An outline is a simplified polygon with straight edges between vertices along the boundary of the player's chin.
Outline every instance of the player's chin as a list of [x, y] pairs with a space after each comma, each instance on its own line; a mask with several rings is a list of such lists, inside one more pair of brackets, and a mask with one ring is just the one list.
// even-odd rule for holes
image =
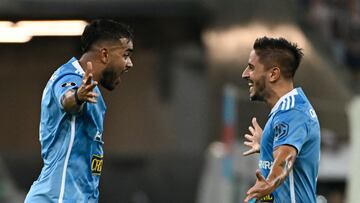
[[259, 100], [259, 99], [258, 95], [254, 93], [250, 93], [249, 97], [251, 101], [255, 101]]
[[249, 94], [249, 98], [251, 101], [255, 101], [253, 100], [256, 99], [256, 94], [252, 91], [250, 89]]
[[109, 84], [108, 90], [112, 91], [112, 90], [116, 89], [117, 85], [121, 83], [120, 82], [116, 82], [114, 83], [110, 85]]
[[265, 101], [263, 96], [257, 95], [259, 94], [253, 94], [255, 95], [250, 95], [250, 100], [253, 101]]
[[106, 89], [110, 91], [113, 91], [116, 87], [118, 83], [119, 83], [121, 82], [115, 83], [116, 82], [112, 83], [102, 83], [102, 86]]
[[114, 91], [112, 90], [116, 89], [116, 86], [113, 86], [105, 88], [110, 91]]

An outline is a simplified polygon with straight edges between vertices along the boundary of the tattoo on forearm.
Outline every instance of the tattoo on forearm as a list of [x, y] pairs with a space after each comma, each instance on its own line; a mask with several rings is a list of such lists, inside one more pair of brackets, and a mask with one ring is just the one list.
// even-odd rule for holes
[[280, 167], [283, 169], [286, 169], [287, 162], [288, 161], [284, 160], [280, 163]]
[[284, 160], [281, 161], [278, 166], [280, 166], [281, 170], [281, 172], [279, 171], [282, 175], [277, 176], [276, 180], [275, 178], [274, 186], [277, 187], [281, 184], [286, 177], [286, 174], [291, 170], [292, 164], [292, 160], [291, 162], [292, 157], [290, 156], [288, 157]]
[[275, 180], [275, 184], [274, 182], [275, 187], [278, 187], [281, 183], [281, 182], [280, 178], [279, 178]]
[[287, 162], [287, 170], [290, 170], [292, 166], [292, 161], [290, 160], [288, 161]]
[[289, 171], [291, 169], [292, 165], [291, 157], [286, 158], [288, 159], [283, 160], [280, 164], [280, 165], [283, 170], [287, 170], [283, 172], [285, 172]]

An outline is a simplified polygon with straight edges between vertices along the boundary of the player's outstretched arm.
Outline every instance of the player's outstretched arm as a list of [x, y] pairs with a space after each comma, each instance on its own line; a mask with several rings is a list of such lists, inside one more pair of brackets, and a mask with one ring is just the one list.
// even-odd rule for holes
[[92, 81], [93, 76], [92, 73], [92, 64], [91, 62], [87, 62], [87, 66], [81, 85], [76, 89], [72, 89], [66, 92], [62, 98], [61, 102], [65, 111], [69, 113], [78, 113], [81, 109], [84, 102], [96, 103], [98, 95], [93, 91], [97, 84], [98, 84], [97, 81]]
[[245, 134], [244, 136], [246, 140], [244, 143], [247, 146], [252, 147], [247, 151], [242, 154], [245, 156], [252, 154], [261, 152], [260, 151], [260, 142], [262, 134], [262, 129], [258, 123], [255, 117], [253, 117], [252, 120], [252, 126], [249, 126], [249, 130], [251, 134]]
[[259, 170], [256, 172], [257, 180], [254, 186], [248, 190], [247, 195], [245, 202], [249, 201], [253, 198], [259, 199], [269, 194], [275, 190], [286, 178], [292, 169], [294, 163], [296, 158], [297, 152], [295, 148], [291, 146], [286, 145], [282, 145], [277, 148], [273, 153], [274, 159], [273, 165], [267, 179], [266, 179], [261, 175]]

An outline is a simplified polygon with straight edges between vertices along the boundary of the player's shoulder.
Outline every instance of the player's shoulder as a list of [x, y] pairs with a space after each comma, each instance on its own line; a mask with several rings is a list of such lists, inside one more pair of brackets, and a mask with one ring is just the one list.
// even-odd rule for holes
[[299, 105], [300, 98], [298, 97], [299, 95], [299, 93], [297, 89], [293, 89], [293, 90], [289, 92], [280, 98], [275, 105], [271, 111], [270, 115], [274, 115], [273, 116], [281, 114], [288, 111], [294, 110], [296, 105]]
[[296, 88], [281, 98], [278, 102], [276, 106], [276, 109], [273, 110], [274, 116], [276, 118], [300, 118], [311, 117], [316, 116], [316, 114], [310, 103], [301, 88]]
[[60, 66], [58, 70], [59, 70], [61, 74], [76, 74], [81, 76], [85, 73], [84, 72], [81, 67], [78, 61], [75, 57], [73, 57], [67, 62], [61, 66]]
[[73, 57], [67, 62], [59, 67], [53, 74], [50, 79], [50, 81], [55, 83], [57, 81], [65, 76], [78, 75], [76, 76], [82, 77], [84, 71], [82, 70], [80, 65], [75, 57]]
[[295, 107], [284, 110], [280, 110], [274, 113], [273, 117], [274, 121], [281, 120], [295, 120], [306, 119], [304, 118], [308, 117], [306, 113], [299, 108], [298, 108]]
[[280, 121], [297, 122], [295, 123], [302, 122], [307, 122], [311, 120], [317, 120], [317, 116], [315, 111], [312, 107], [311, 105], [305, 104], [300, 104], [298, 105], [297, 105], [292, 108], [281, 110], [277, 111], [274, 115], [274, 121]]

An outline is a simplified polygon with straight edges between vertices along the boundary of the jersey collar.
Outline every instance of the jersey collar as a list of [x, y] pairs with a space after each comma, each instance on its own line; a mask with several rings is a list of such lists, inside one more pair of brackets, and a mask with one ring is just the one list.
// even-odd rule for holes
[[269, 115], [270, 116], [277, 110], [282, 102], [287, 98], [291, 96], [297, 95], [298, 94], [298, 90], [297, 89], [299, 88], [295, 88], [289, 92], [281, 97], [274, 106], [271, 111]]
[[76, 71], [80, 73], [79, 74], [83, 75], [84, 73], [84, 71], [81, 66], [78, 60], [75, 59], [72, 63], [72, 65], [78, 70]]

